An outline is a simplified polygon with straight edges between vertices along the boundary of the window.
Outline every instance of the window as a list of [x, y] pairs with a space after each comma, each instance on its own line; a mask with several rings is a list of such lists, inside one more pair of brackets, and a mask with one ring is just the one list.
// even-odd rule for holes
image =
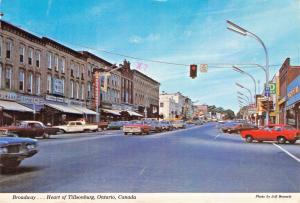
[[160, 107], [164, 107], [164, 103], [162, 101], [160, 104]]
[[70, 84], [70, 97], [73, 98], [74, 98], [74, 83], [71, 79]]
[[88, 85], [87, 90], [87, 97], [90, 98], [91, 98], [91, 85], [89, 81], [88, 83], [87, 87]]
[[65, 87], [64, 83], [65, 85], [65, 80], [66, 79], [62, 78], [62, 92], [63, 96], [65, 91], [64, 89]]
[[81, 87], [81, 99], [84, 100], [84, 84], [82, 82]]
[[51, 75], [47, 75], [47, 93], [50, 94], [51, 93], [51, 89], [52, 81]]
[[19, 61], [20, 63], [24, 63], [24, 58], [25, 50], [25, 46], [24, 45], [20, 45], [19, 50]]
[[25, 71], [21, 70], [19, 72], [19, 91], [24, 92], [24, 72]]
[[55, 54], [54, 57], [54, 67], [55, 71], [58, 71], [58, 59], [59, 59], [58, 55]]
[[88, 77], [92, 76], [91, 75], [92, 69], [92, 64], [88, 64]]
[[2, 64], [0, 62], [0, 88], [2, 88]]
[[38, 95], [40, 95], [40, 82], [41, 76], [38, 74], [37, 73], [35, 80], [35, 93]]
[[29, 48], [28, 51], [28, 64], [31, 65], [32, 65], [33, 52], [33, 48]]
[[3, 47], [2, 43], [3, 45], [3, 40], [1, 35], [0, 38], [0, 59], [2, 56], [2, 52], [3, 48], [1, 47]]
[[40, 67], [41, 53], [39, 50], [36, 50], [35, 55], [36, 65], [35, 63], [36, 67]]
[[76, 69], [76, 77], [79, 78], [80, 77], [80, 73], [79, 64], [76, 64], [75, 71]]
[[11, 41], [10, 39], [6, 41], [6, 58], [10, 59], [11, 58], [12, 46], [12, 39]]
[[63, 72], [64, 74], [65, 68], [65, 58], [64, 57], [60, 57], [59, 60], [59, 68], [62, 74]]
[[33, 93], [32, 89], [33, 91], [32, 87], [33, 89], [33, 73], [30, 72], [28, 76], [27, 91], [30, 95], [31, 94]]
[[79, 84], [80, 83], [76, 82], [76, 99], [79, 99]]
[[6, 67], [5, 72], [5, 88], [7, 89], [11, 89], [11, 82], [12, 72], [12, 68], [8, 67]]
[[49, 52], [48, 51], [46, 55], [47, 61], [47, 67], [48, 69], [52, 69], [52, 54]]
[[70, 67], [71, 71], [71, 77], [74, 77], [74, 64], [75, 63], [71, 62], [71, 69]]

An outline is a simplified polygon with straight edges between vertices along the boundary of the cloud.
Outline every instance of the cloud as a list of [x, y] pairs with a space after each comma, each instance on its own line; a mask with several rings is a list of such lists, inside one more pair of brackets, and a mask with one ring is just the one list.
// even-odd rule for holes
[[136, 35], [134, 35], [129, 38], [129, 42], [134, 44], [138, 44], [148, 42], [152, 42], [156, 41], [160, 39], [160, 34], [151, 33], [147, 36], [143, 37]]
[[52, 5], [52, 0], [48, 0], [48, 4], [46, 12], [46, 16], [50, 16], [49, 15]]

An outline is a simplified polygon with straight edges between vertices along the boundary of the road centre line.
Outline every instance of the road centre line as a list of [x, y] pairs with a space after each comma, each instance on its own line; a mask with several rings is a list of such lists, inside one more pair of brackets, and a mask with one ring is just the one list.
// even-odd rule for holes
[[300, 159], [298, 158], [294, 155], [289, 152], [285, 149], [278, 145], [274, 143], [272, 144], [280, 149], [295, 160], [299, 163], [300, 163]]

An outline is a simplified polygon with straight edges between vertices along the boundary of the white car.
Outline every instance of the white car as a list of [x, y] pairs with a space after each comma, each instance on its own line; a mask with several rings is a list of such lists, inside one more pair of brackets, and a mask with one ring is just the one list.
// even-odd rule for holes
[[172, 123], [174, 128], [177, 129], [181, 129], [179, 128], [183, 129], [187, 127], [186, 126], [185, 122], [181, 120], [176, 120], [178, 121], [175, 121]]
[[96, 125], [90, 124], [86, 124], [85, 122], [81, 121], [69, 121], [67, 125], [63, 125], [55, 126], [54, 127], [59, 129], [61, 133], [78, 132], [85, 132], [94, 131], [98, 131], [98, 125], [94, 124]]

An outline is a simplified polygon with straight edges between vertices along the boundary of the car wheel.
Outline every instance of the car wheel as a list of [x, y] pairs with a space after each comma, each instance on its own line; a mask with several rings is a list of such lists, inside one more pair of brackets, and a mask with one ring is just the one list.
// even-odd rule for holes
[[124, 135], [128, 135], [128, 133], [126, 132], [124, 132]]
[[59, 132], [58, 130], [59, 134], [64, 134], [66, 132], [64, 130], [60, 129], [59, 128]]
[[8, 160], [4, 160], [2, 163], [3, 167], [7, 169], [14, 169], [18, 167], [20, 165], [21, 161], [14, 159], [10, 159]]
[[291, 144], [295, 144], [296, 140], [290, 140], [289, 143]]
[[252, 143], [253, 141], [253, 139], [251, 135], [247, 135], [246, 138], [246, 142], [248, 143]]
[[43, 137], [43, 139], [49, 139], [50, 137], [50, 135], [48, 133], [44, 132]]
[[285, 144], [286, 142], [286, 138], [282, 136], [281, 136], [277, 138], [278, 143], [281, 144]]

